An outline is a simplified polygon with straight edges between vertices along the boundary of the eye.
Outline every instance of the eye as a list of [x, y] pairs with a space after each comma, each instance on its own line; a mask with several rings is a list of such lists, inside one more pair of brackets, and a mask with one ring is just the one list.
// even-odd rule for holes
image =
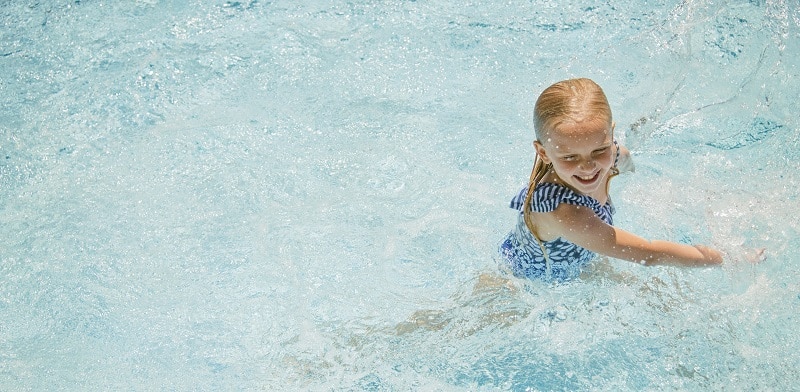
[[605, 147], [593, 151], [593, 154], [596, 155], [602, 155], [609, 151], [610, 151], [610, 147]]

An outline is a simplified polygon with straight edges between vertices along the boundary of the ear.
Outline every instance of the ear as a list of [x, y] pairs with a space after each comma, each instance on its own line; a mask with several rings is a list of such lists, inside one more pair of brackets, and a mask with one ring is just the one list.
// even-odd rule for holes
[[539, 141], [534, 141], [534, 146], [536, 150], [537, 154], [540, 158], [545, 164], [550, 164], [551, 162], [550, 158], [547, 155], [546, 151], [543, 146]]

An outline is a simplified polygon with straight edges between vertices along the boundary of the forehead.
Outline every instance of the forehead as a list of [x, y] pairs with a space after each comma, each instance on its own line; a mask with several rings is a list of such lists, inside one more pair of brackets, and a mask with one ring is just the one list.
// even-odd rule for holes
[[548, 133], [545, 140], [541, 141], [542, 143], [558, 150], [567, 149], [572, 149], [584, 146], [591, 147], [608, 143], [611, 143], [613, 137], [611, 126], [603, 122], [585, 122], [574, 124], [562, 124], [549, 132]]

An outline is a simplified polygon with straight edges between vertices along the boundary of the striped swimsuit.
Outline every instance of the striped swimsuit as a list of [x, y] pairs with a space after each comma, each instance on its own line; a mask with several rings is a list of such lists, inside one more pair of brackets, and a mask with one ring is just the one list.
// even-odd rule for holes
[[[510, 207], [519, 211], [516, 227], [506, 237], [499, 247], [501, 257], [507, 262], [516, 276], [525, 277], [532, 279], [547, 280], [546, 265], [546, 260], [537, 240], [530, 231], [524, 222], [523, 207], [527, 192], [527, 186], [511, 200]], [[540, 183], [532, 194], [531, 211], [544, 213], [553, 211], [562, 203], [591, 208], [595, 214], [608, 224], [613, 224], [612, 215], [615, 211], [610, 199], [606, 204], [602, 205], [594, 198], [576, 193], [569, 188], [562, 185], [551, 183]], [[570, 280], [579, 276], [582, 268], [588, 264], [597, 254], [561, 238], [550, 241], [542, 241], [552, 264], [550, 268], [551, 279], [558, 282]]]

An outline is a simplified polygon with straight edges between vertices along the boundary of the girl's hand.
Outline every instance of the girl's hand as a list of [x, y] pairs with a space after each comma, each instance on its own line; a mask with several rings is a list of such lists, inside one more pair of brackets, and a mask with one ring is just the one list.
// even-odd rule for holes
[[635, 172], [635, 167], [629, 150], [625, 147], [620, 145], [619, 147], [620, 151], [619, 159], [617, 163], [617, 168], [620, 173], [631, 172]]
[[745, 259], [749, 262], [753, 264], [757, 264], [765, 260], [766, 260], [767, 256], [765, 252], [767, 248], [759, 248], [757, 249], [752, 249], [746, 252], [745, 253]]
[[703, 257], [703, 261], [707, 264], [712, 265], [717, 265], [722, 264], [723, 260], [722, 258], [722, 254], [718, 251], [714, 249], [707, 247], [703, 245], [694, 245], [695, 248], [701, 253]]

